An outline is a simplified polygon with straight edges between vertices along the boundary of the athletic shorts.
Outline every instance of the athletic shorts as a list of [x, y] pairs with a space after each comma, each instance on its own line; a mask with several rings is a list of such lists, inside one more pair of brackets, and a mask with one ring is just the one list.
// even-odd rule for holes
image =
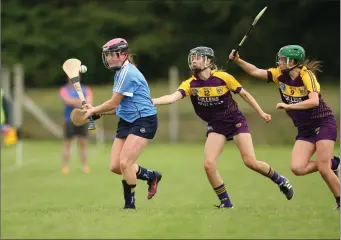
[[82, 137], [87, 137], [88, 133], [88, 126], [86, 125], [79, 126], [75, 126], [71, 121], [68, 121], [64, 123], [64, 138], [66, 139], [70, 139], [75, 136]]
[[224, 135], [226, 137], [227, 141], [233, 140], [233, 137], [241, 133], [249, 133], [248, 125], [247, 124], [246, 120], [243, 116], [238, 118], [234, 121], [230, 122], [219, 121], [213, 122], [208, 123], [206, 137], [209, 133], [213, 132]]
[[138, 119], [131, 123], [126, 121], [121, 118], [120, 119], [118, 123], [116, 138], [125, 138], [130, 134], [131, 134], [142, 137], [148, 139], [153, 139], [156, 133], [158, 125], [157, 115], [151, 115], [153, 116], [143, 117]]
[[307, 141], [315, 144], [317, 141], [324, 140], [329, 140], [336, 141], [337, 137], [337, 124], [335, 119], [332, 115], [321, 119], [317, 119], [317, 125], [316, 123], [310, 127], [298, 128], [298, 133], [296, 137], [296, 141], [297, 140]]

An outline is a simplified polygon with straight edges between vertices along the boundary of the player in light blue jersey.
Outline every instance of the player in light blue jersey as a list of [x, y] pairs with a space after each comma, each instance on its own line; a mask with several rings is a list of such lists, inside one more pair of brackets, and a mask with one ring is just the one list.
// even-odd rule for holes
[[115, 38], [106, 43], [103, 47], [102, 57], [105, 66], [109, 69], [115, 72], [113, 92], [111, 99], [98, 106], [93, 107], [90, 105], [86, 105], [85, 112], [86, 110], [85, 119], [92, 115], [108, 111], [115, 110], [120, 119], [118, 124], [116, 137], [112, 146], [110, 168], [111, 172], [124, 175], [122, 182], [123, 186], [125, 203], [124, 209], [135, 209], [135, 194], [136, 180], [139, 179], [147, 181], [148, 186], [148, 194], [147, 198], [150, 199], [156, 194], [157, 190], [158, 184], [162, 177], [161, 173], [144, 168], [136, 164], [136, 161], [143, 150], [147, 146], [149, 139], [153, 139], [157, 130], [157, 112], [152, 102], [148, 84], [143, 75], [135, 66], [131, 56], [129, 54], [127, 41], [121, 38]]

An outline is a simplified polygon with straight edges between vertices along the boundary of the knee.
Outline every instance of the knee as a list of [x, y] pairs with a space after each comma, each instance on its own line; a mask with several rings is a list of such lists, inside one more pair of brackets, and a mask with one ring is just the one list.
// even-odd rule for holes
[[211, 172], [216, 170], [216, 165], [215, 160], [206, 160], [205, 158], [204, 167], [205, 171], [207, 172]]
[[242, 156], [245, 166], [249, 168], [249, 169], [256, 170], [257, 170], [257, 167], [256, 158], [252, 156]]
[[294, 175], [299, 176], [305, 175], [304, 173], [304, 169], [303, 169], [300, 167], [295, 166], [291, 166], [291, 170]]
[[110, 165], [110, 171], [113, 173], [117, 174], [121, 174], [121, 170], [120, 165], [114, 164], [116, 165]]
[[317, 166], [318, 170], [320, 173], [321, 174], [326, 174], [331, 171], [330, 161], [329, 159], [323, 160], [318, 159], [317, 162]]
[[71, 148], [71, 141], [67, 140], [68, 141], [64, 141], [64, 150], [70, 150]]
[[129, 161], [129, 159], [125, 157], [121, 156], [120, 159], [120, 166], [121, 172], [127, 169], [128, 169], [133, 165], [131, 161]]

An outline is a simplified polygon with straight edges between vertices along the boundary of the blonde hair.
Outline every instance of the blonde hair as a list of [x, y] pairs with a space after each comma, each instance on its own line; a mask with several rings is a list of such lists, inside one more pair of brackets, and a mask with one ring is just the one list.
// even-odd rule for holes
[[122, 55], [122, 53], [127, 54], [127, 60], [132, 64], [135, 66], [137, 66], [137, 65], [134, 60], [134, 56], [136, 56], [128, 51], [130, 50], [126, 50], [121, 52]]
[[311, 71], [315, 74], [318, 72], [322, 72], [322, 65], [323, 67], [322, 63], [324, 62], [312, 59], [307, 59], [305, 60], [304, 60], [302, 64], [301, 65], [301, 66], [305, 66], [307, 69]]
[[211, 70], [215, 70], [220, 72], [224, 72], [226, 71], [222, 68], [218, 68], [218, 66], [214, 63], [213, 62], [210, 66]]
[[134, 56], [136, 56], [128, 52], [127, 55], [128, 53], [128, 57], [127, 58], [130, 63], [136, 66], [137, 66], [136, 62], [134, 60]]

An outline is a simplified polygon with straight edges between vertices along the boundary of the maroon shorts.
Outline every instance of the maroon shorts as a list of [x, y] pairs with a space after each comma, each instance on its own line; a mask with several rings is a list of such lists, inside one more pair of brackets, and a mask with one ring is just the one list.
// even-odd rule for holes
[[337, 124], [335, 119], [333, 116], [329, 116], [318, 120], [318, 124], [313, 124], [315, 125], [310, 127], [306, 127], [303, 129], [298, 129], [298, 135], [296, 136], [296, 140], [298, 140], [307, 141], [315, 144], [317, 141], [324, 140], [331, 140], [336, 141], [337, 137]]
[[212, 122], [208, 123], [206, 137], [209, 133], [213, 132], [224, 135], [226, 137], [227, 141], [233, 140], [234, 136], [239, 134], [240, 133], [249, 133], [248, 124], [247, 126], [246, 118], [242, 117], [233, 122], [223, 122], [225, 121]]

